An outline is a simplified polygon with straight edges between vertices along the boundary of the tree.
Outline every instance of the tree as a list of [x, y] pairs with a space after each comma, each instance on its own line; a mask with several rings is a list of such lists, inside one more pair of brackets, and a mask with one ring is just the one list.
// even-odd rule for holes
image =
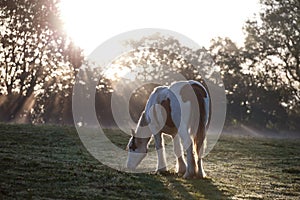
[[73, 76], [66, 81], [66, 75], [70, 72], [72, 76], [81, 64], [82, 57], [81, 52], [66, 36], [62, 30], [62, 24], [59, 17], [58, 0], [2, 0], [0, 3], [0, 22], [1, 26], [0, 33], [0, 38], [1, 42], [0, 47], [0, 104], [0, 120], [8, 121], [14, 120], [22, 115], [28, 116], [39, 99], [38, 96], [46, 97], [46, 91], [55, 92], [55, 88], [61, 88], [61, 81], [63, 80], [70, 83]]
[[255, 20], [250, 20], [245, 24], [245, 29], [247, 36], [245, 43], [245, 47], [247, 50], [247, 55], [245, 55], [250, 65], [254, 70], [259, 72], [260, 76], [264, 76], [265, 80], [265, 87], [272, 87], [274, 90], [284, 86], [290, 97], [285, 103], [292, 107], [296, 106], [300, 99], [300, 2], [297, 0], [261, 0], [262, 10], [260, 14], [260, 18]]
[[238, 121], [247, 121], [249, 117], [249, 105], [247, 100], [248, 92], [247, 88], [251, 85], [251, 81], [248, 76], [243, 73], [242, 64], [243, 63], [241, 53], [242, 49], [238, 48], [235, 43], [228, 38], [217, 38], [211, 41], [211, 45], [209, 50], [217, 66], [219, 66], [221, 75], [224, 82], [226, 94], [227, 102], [227, 123], [234, 124]]
[[289, 0], [279, 1], [261, 0], [262, 8], [259, 18], [247, 21], [245, 27], [246, 35], [246, 39], [243, 47], [239, 48], [228, 38], [223, 39], [219, 38], [213, 41], [210, 50], [216, 63], [219, 65], [227, 93], [228, 106], [227, 119], [230, 123], [235, 122], [250, 124], [258, 127], [262, 127], [274, 129], [296, 129], [299, 127], [297, 120], [299, 121], [300, 108], [299, 104], [300, 86], [299, 73], [300, 45], [299, 28], [300, 22], [299, 1]]
[[280, 103], [284, 97], [284, 90], [281, 88], [274, 90], [267, 89], [263, 86], [265, 81], [262, 77], [258, 76], [254, 73], [249, 71], [249, 67], [245, 62], [245, 54], [247, 51], [243, 47], [239, 48], [228, 38], [223, 39], [219, 38], [212, 41], [210, 51], [216, 63], [220, 68], [220, 72], [225, 85], [227, 101], [227, 125], [237, 125], [241, 123], [246, 124], [260, 128], [262, 127], [274, 129], [285, 129], [289, 128], [290, 124], [288, 120], [288, 110], [283, 107]]

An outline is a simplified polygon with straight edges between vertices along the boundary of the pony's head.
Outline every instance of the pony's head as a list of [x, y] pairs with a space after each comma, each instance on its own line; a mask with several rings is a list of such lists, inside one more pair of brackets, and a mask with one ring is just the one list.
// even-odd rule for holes
[[148, 145], [150, 138], [146, 137], [137, 137], [140, 135], [139, 132], [139, 130], [141, 129], [137, 128], [137, 131], [132, 130], [132, 135], [127, 146], [128, 152], [127, 168], [131, 169], [135, 169], [146, 156], [148, 148]]

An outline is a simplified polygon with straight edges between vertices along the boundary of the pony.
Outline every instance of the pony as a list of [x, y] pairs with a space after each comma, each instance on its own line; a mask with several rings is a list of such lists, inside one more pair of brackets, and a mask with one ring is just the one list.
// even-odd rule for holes
[[[135, 130], [132, 130], [132, 135], [127, 146], [128, 151], [127, 168], [134, 171], [147, 154], [149, 142], [152, 137], [154, 138], [156, 151], [158, 156], [157, 169], [158, 172], [167, 171], [166, 162], [165, 150], [162, 133], [172, 136], [174, 151], [177, 159], [176, 168], [176, 172], [184, 176], [182, 178], [205, 178], [206, 174], [203, 168], [203, 161], [202, 159], [206, 144], [206, 134], [209, 124], [211, 112], [211, 102], [209, 93], [205, 84], [192, 80], [187, 81], [180, 81], [172, 83], [170, 86], [157, 86], [150, 95], [146, 104], [145, 108], [141, 114]], [[186, 150], [186, 160], [185, 158], [183, 150]]]

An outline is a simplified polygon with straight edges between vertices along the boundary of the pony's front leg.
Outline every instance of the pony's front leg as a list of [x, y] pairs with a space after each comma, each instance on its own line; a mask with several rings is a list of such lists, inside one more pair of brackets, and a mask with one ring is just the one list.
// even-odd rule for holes
[[174, 152], [177, 158], [177, 161], [176, 172], [180, 174], [184, 174], [186, 171], [186, 165], [183, 152], [181, 143], [179, 135], [178, 134], [174, 137], [173, 138]]
[[162, 134], [161, 132], [154, 135], [156, 151], [157, 151], [158, 158], [157, 171], [162, 172], [167, 171], [166, 158], [165, 154], [165, 150]]

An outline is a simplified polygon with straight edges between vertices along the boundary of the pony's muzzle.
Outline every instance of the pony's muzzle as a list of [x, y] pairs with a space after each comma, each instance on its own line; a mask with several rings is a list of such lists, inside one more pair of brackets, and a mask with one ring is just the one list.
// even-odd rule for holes
[[142, 160], [146, 157], [147, 153], [142, 153], [132, 152], [128, 152], [127, 167], [127, 168], [131, 170], [135, 170]]

